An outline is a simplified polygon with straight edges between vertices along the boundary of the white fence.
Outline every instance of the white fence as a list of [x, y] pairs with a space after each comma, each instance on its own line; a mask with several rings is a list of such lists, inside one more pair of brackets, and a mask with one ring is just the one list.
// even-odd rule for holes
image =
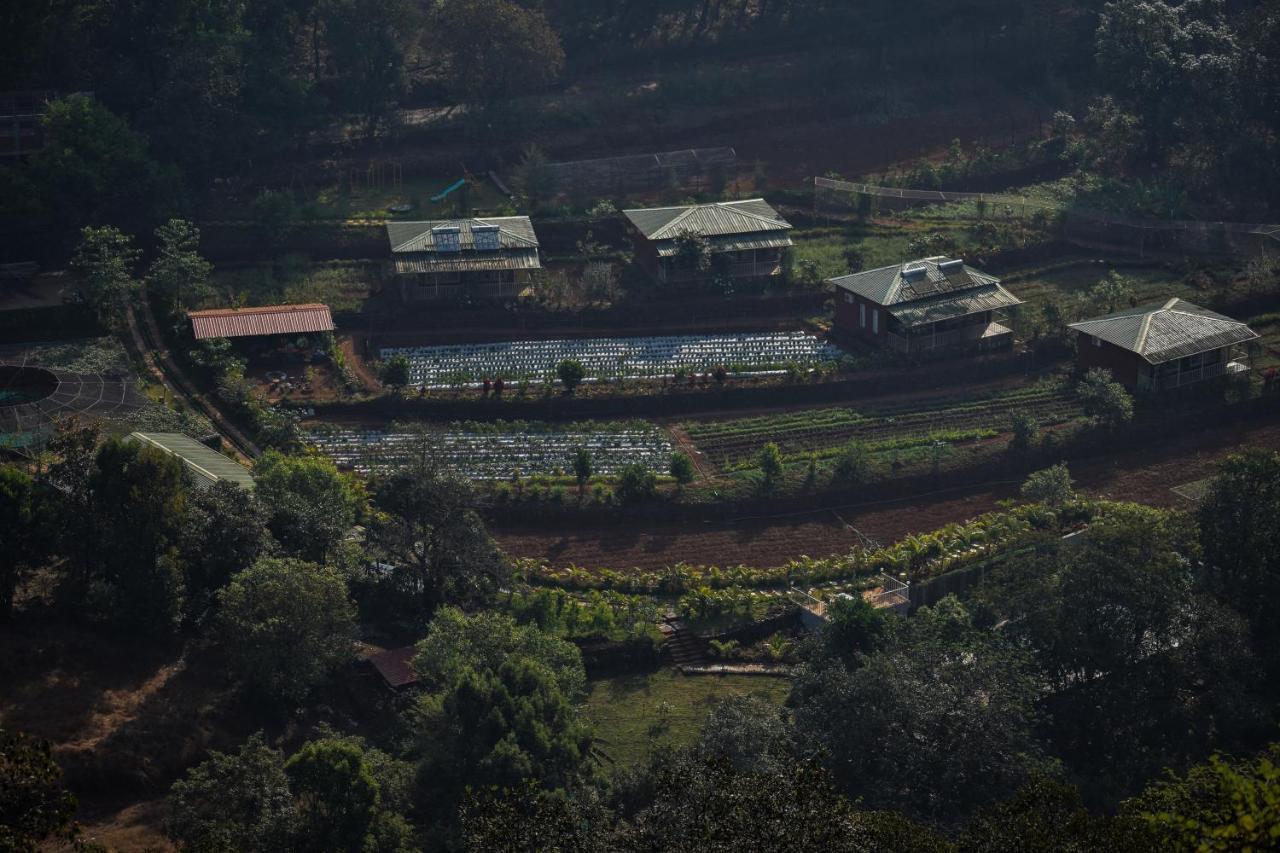
[[[512, 478], [517, 471], [524, 476], [560, 473], [572, 476], [574, 458], [579, 447], [591, 452], [595, 474], [609, 475], [632, 463], [640, 463], [657, 473], [665, 473], [670, 465], [673, 447], [663, 432], [655, 428], [605, 432], [594, 431], [480, 433], [452, 430], [427, 433], [428, 452], [462, 475], [474, 480], [496, 480]], [[342, 467], [365, 473], [397, 467], [422, 450], [423, 438], [419, 433], [369, 430], [314, 432], [306, 440]]]
[[676, 370], [709, 371], [718, 366], [749, 373], [777, 370], [791, 362], [804, 367], [839, 359], [842, 353], [836, 346], [803, 331], [782, 332], [557, 340], [533, 340], [404, 348], [383, 348], [379, 353], [384, 360], [401, 353], [409, 359], [412, 386], [434, 388], [477, 384], [487, 379], [551, 381], [557, 364], [568, 358], [583, 363], [589, 381], [613, 378], [662, 378], [672, 376]]

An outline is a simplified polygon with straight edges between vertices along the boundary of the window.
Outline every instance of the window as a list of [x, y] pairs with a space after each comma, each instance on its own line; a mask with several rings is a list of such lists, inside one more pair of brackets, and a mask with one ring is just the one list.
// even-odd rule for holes
[[852, 294], [846, 292], [844, 295], [844, 299], [846, 303], [851, 304], [855, 301], [854, 300]]
[[1102, 347], [1102, 341], [1099, 337], [1095, 336], [1091, 336], [1093, 346], [1098, 347]]
[[866, 326], [866, 307], [865, 303], [859, 303], [859, 323], [860, 327], [865, 328]]
[[871, 313], [872, 325], [872, 332], [878, 334], [879, 330], [879, 313], [878, 309], [873, 309]]

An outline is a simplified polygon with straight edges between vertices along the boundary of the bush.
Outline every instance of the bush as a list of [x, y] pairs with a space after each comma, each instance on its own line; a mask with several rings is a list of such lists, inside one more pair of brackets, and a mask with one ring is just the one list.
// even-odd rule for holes
[[586, 370], [581, 362], [573, 359], [566, 359], [557, 364], [556, 374], [568, 394], [572, 394], [586, 376]]
[[836, 480], [849, 484], [857, 484], [866, 480], [870, 472], [871, 456], [869, 449], [866, 444], [854, 438], [841, 451], [836, 461], [833, 474]]
[[757, 463], [763, 477], [761, 485], [766, 492], [772, 491], [776, 487], [784, 472], [783, 458], [777, 443], [769, 442], [762, 447], [757, 456]]
[[619, 480], [615, 492], [618, 500], [625, 504], [637, 503], [652, 499], [656, 494], [657, 479], [655, 474], [639, 462], [624, 467], [619, 474]]
[[1024, 453], [1030, 450], [1038, 436], [1039, 426], [1034, 417], [1024, 412], [1015, 412], [1012, 418], [1012, 435], [1009, 445], [1010, 450], [1020, 453]]
[[380, 371], [380, 382], [397, 390], [403, 389], [410, 381], [410, 364], [406, 356], [402, 353], [397, 353], [382, 364]]
[[689, 455], [680, 451], [673, 453], [670, 464], [670, 474], [681, 487], [689, 483], [695, 478], [695, 468]]
[[1073, 483], [1068, 469], [1064, 462], [1048, 468], [1032, 473], [1021, 487], [1021, 493], [1026, 499], [1052, 507], [1058, 507], [1074, 499]]
[[1087, 372], [1077, 389], [1085, 414], [1108, 427], [1113, 428], [1131, 419], [1133, 415], [1133, 399], [1124, 387], [1113, 379], [1110, 371], [1103, 368], [1093, 368]]

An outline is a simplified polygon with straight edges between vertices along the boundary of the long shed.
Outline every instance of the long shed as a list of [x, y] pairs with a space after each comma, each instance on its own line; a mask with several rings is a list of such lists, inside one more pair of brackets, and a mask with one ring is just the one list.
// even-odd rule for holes
[[198, 487], [207, 488], [220, 481], [228, 481], [247, 489], [254, 488], [254, 482], [249, 469], [227, 456], [182, 433], [154, 433], [132, 432], [129, 439], [177, 457], [192, 475]]

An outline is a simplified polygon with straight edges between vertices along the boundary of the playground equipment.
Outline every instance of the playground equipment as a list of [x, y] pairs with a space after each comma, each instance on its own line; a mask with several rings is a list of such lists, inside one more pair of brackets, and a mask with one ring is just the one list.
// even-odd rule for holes
[[443, 200], [455, 191], [459, 189], [467, 184], [467, 178], [461, 178], [452, 184], [444, 190], [436, 195], [431, 197], [430, 202], [437, 203]]

